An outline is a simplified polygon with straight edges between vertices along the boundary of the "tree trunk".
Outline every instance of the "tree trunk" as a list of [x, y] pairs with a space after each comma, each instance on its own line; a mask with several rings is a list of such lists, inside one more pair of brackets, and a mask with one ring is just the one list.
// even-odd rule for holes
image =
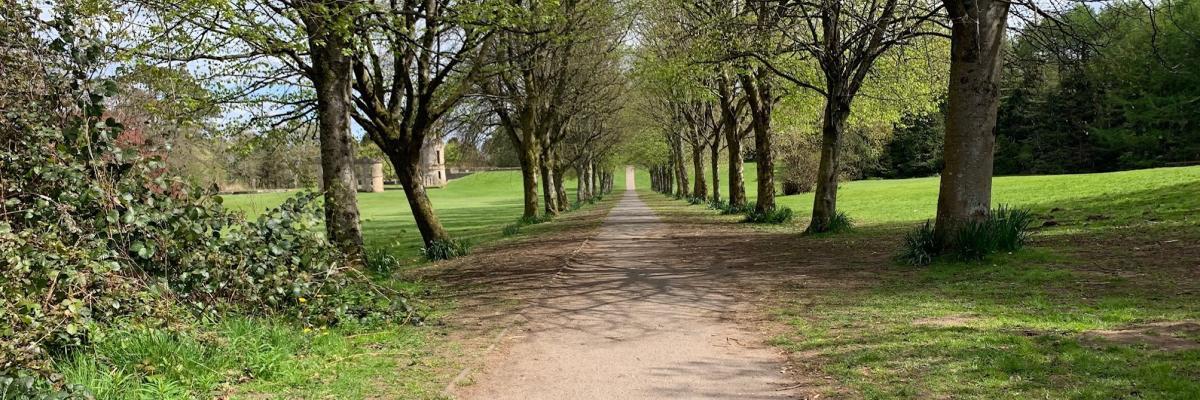
[[693, 187], [692, 196], [700, 198], [707, 199], [707, 185], [705, 175], [705, 170], [703, 156], [704, 149], [702, 145], [697, 145], [692, 148], [694, 175], [695, 182]]
[[550, 165], [551, 161], [547, 152], [542, 151], [539, 166], [542, 179], [543, 203], [546, 215], [551, 216], [557, 215], [559, 211], [558, 206], [557, 193], [555, 179], [552, 166]]
[[558, 209], [565, 211], [570, 209], [569, 198], [565, 189], [565, 180], [563, 172], [563, 167], [559, 166], [553, 169], [552, 169], [555, 179], [555, 184], [556, 198], [558, 202]]
[[330, 32], [337, 24], [325, 16], [324, 12], [317, 12], [305, 19], [308, 35], [313, 73], [311, 77], [316, 93], [325, 218], [327, 231], [331, 241], [350, 257], [359, 258], [363, 253], [363, 242], [356, 197], [357, 187], [353, 166], [354, 151], [350, 128], [349, 114], [351, 105], [351, 59], [346, 53], [350, 47], [344, 35], [339, 32]]
[[999, 102], [999, 88], [1002, 60], [1001, 54], [1010, 3], [996, 0], [981, 0], [975, 3], [962, 0], [944, 0], [953, 22], [951, 36], [951, 57], [944, 146], [944, 166], [941, 177], [935, 228], [935, 237], [943, 248], [954, 248], [954, 233], [966, 222], [986, 219], [990, 212], [990, 207], [996, 121]]
[[846, 122], [850, 113], [850, 100], [842, 96], [832, 96], [826, 99], [822, 128], [821, 157], [818, 170], [812, 215], [812, 219], [806, 232], [814, 233], [827, 232], [830, 226], [830, 222], [837, 212], [836, 207], [840, 161], [840, 150]]
[[774, 166], [772, 150], [772, 138], [771, 119], [774, 99], [771, 92], [770, 83], [766, 81], [767, 70], [759, 70], [752, 75], [740, 75], [746, 91], [751, 111], [751, 122], [755, 138], [755, 146], [757, 161], [758, 187], [756, 211], [763, 212], [774, 210], [775, 206], [774, 183]]
[[719, 203], [720, 199], [719, 160], [721, 139], [719, 133], [713, 137], [710, 148], [711, 152], [712, 186], [712, 200]]
[[538, 185], [539, 157], [535, 149], [519, 149], [518, 156], [521, 166], [523, 190], [523, 218], [527, 220], [537, 219], [538, 213]]
[[434, 211], [421, 178], [420, 164], [420, 157], [410, 157], [406, 160], [396, 157], [390, 157], [393, 166], [397, 173], [399, 182], [403, 188], [416, 224], [425, 245], [428, 246], [436, 241], [446, 241], [450, 239], [448, 232], [444, 229]]
[[673, 164], [676, 170], [674, 171], [676, 182], [676, 196], [685, 198], [690, 196], [688, 185], [687, 169], [683, 153], [681, 139], [676, 139], [673, 144], [672, 152], [674, 157]]
[[742, 156], [741, 139], [734, 102], [732, 83], [728, 77], [728, 73], [723, 71], [721, 77], [719, 89], [719, 102], [721, 113], [723, 136], [726, 144], [728, 159], [728, 168], [729, 204], [733, 207], [743, 207], [747, 202], [744, 183], [744, 168]]

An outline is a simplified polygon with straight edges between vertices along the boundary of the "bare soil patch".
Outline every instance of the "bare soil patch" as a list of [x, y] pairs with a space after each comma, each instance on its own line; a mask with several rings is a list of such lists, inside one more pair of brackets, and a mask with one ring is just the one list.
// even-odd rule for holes
[[1175, 321], [1173, 322], [1160, 322], [1136, 325], [1114, 330], [1100, 330], [1088, 331], [1083, 334], [1085, 341], [1095, 345], [1108, 345], [1115, 344], [1135, 346], [1164, 351], [1179, 351], [1200, 348], [1200, 323], [1193, 321]]

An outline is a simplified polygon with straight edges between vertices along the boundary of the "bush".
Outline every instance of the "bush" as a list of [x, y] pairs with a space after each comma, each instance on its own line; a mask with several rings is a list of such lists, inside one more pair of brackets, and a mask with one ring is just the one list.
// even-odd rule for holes
[[687, 198], [687, 202], [691, 205], [699, 205], [706, 204], [708, 201], [706, 197], [700, 196], [690, 196]]
[[761, 212], [756, 209], [752, 209], [746, 213], [746, 217], [742, 222], [751, 223], [780, 224], [790, 222], [793, 217], [793, 211], [788, 207], [770, 209], [764, 212]]
[[818, 221], [814, 220], [809, 224], [811, 225], [805, 233], [832, 233], [847, 232], [853, 230], [853, 219], [848, 216], [845, 212], [836, 212], [830, 219], [824, 229], [814, 229], [819, 227], [812, 226]]
[[897, 257], [899, 261], [912, 265], [927, 265], [940, 255], [949, 254], [960, 260], [969, 261], [977, 261], [997, 252], [1009, 252], [1018, 250], [1026, 244], [1031, 233], [1034, 217], [1029, 210], [1000, 205], [992, 211], [988, 218], [981, 221], [975, 221], [965, 224], [950, 234], [955, 244], [949, 249], [937, 242], [933, 234], [933, 229], [929, 221], [915, 231], [907, 233], [901, 252]]
[[809, 192], [815, 189], [820, 158], [820, 137], [812, 135], [777, 135], [775, 140], [777, 160], [779, 167], [778, 177], [783, 195], [791, 195]]
[[470, 244], [467, 240], [450, 239], [434, 241], [426, 245], [421, 251], [422, 255], [427, 259], [431, 261], [446, 260], [464, 256], [469, 254]]
[[[371, 285], [325, 237], [320, 206], [314, 193], [300, 193], [251, 222], [240, 213], [224, 210], [221, 199], [166, 173], [165, 164], [153, 154], [122, 146], [131, 133], [105, 113], [105, 98], [114, 94], [116, 84], [87, 82], [71, 63], [62, 65], [63, 77], [45, 77], [39, 86], [49, 94], [0, 113], [0, 277], [0, 381], [24, 387], [42, 387], [55, 376], [51, 356], [87, 348], [95, 336], [118, 321], [164, 326], [190, 312], [216, 318], [231, 312], [288, 316], [306, 324], [332, 325], [349, 318], [408, 318], [412, 311], [399, 296], [353, 297], [352, 286]], [[101, 54], [86, 45], [86, 35], [60, 31], [59, 46], [72, 57]], [[23, 383], [27, 378], [42, 382], [31, 386]], [[59, 20], [55, 26], [74, 26]]]

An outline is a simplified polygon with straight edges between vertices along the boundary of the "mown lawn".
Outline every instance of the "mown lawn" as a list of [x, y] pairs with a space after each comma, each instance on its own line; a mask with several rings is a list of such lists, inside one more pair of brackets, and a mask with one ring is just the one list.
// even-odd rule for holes
[[[501, 238], [504, 226], [514, 223], [522, 216], [521, 177], [519, 171], [498, 171], [478, 173], [451, 181], [446, 187], [429, 189], [428, 193], [440, 220], [453, 237], [480, 244]], [[413, 263], [420, 255], [421, 242], [402, 188], [390, 185], [384, 193], [360, 193], [358, 199], [366, 244], [373, 249], [385, 249], [398, 257]], [[227, 195], [223, 198], [227, 207], [244, 211], [251, 217], [279, 203], [292, 194], [289, 192], [275, 193]], [[616, 173], [614, 188], [624, 189], [625, 174], [622, 169]], [[573, 202], [575, 193], [575, 180], [568, 180], [565, 186]]]
[[[1004, 204], [1030, 208], [1042, 214], [1059, 207], [1054, 213], [1057, 220], [1085, 219], [1090, 215], [1104, 215], [1089, 226], [1102, 221], [1102, 226], [1139, 221], [1160, 222], [1168, 224], [1200, 224], [1200, 216], [1195, 211], [1200, 199], [1200, 166], [1191, 167], [1163, 168], [1093, 174], [996, 177], [993, 182], [993, 205]], [[939, 178], [924, 178], [843, 182], [838, 189], [838, 209], [845, 212], [861, 226], [920, 221], [935, 217]], [[796, 213], [796, 224], [806, 225], [811, 214], [813, 194], [805, 194], [776, 197], [779, 206], [792, 208]], [[746, 163], [745, 170], [747, 196], [752, 202], [757, 196], [757, 176], [755, 163]], [[727, 195], [727, 172], [722, 168], [721, 194]], [[638, 182], [648, 182], [648, 178], [641, 178]], [[644, 170], [638, 176], [646, 176]]]
[[[839, 206], [857, 221], [854, 233], [801, 237], [811, 206], [812, 194], [781, 197], [778, 202], [797, 211], [797, 220], [784, 227], [743, 226], [802, 244], [803, 252], [787, 256], [826, 268], [809, 271], [798, 266], [795, 281], [782, 284], [771, 314], [784, 326], [773, 343], [789, 351], [801, 369], [833, 381], [822, 397], [879, 399], [912, 398], [1026, 399], [1031, 398], [1114, 399], [1200, 399], [1200, 166], [1079, 175], [996, 177], [994, 201], [1032, 209], [1040, 226], [1031, 246], [1014, 254], [1001, 254], [979, 262], [941, 260], [928, 267], [902, 266], [886, 257], [897, 252], [902, 234], [935, 214], [938, 178], [845, 182], [839, 190]], [[676, 201], [662, 211], [669, 215], [683, 211], [716, 223], [733, 223], [737, 216], [716, 216], [714, 211]], [[754, 194], [752, 166], [748, 166], [750, 192]]]

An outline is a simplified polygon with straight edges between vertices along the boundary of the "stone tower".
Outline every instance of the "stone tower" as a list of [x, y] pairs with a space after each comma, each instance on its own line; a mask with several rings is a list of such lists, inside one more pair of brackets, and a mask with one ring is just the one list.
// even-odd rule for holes
[[443, 187], [447, 184], [447, 179], [445, 167], [445, 145], [440, 138], [432, 138], [427, 140], [422, 149], [420, 163], [421, 176], [424, 186], [432, 188]]
[[367, 158], [361, 158], [355, 161], [355, 175], [357, 182], [359, 192], [384, 192], [384, 182], [383, 163], [379, 160]]

